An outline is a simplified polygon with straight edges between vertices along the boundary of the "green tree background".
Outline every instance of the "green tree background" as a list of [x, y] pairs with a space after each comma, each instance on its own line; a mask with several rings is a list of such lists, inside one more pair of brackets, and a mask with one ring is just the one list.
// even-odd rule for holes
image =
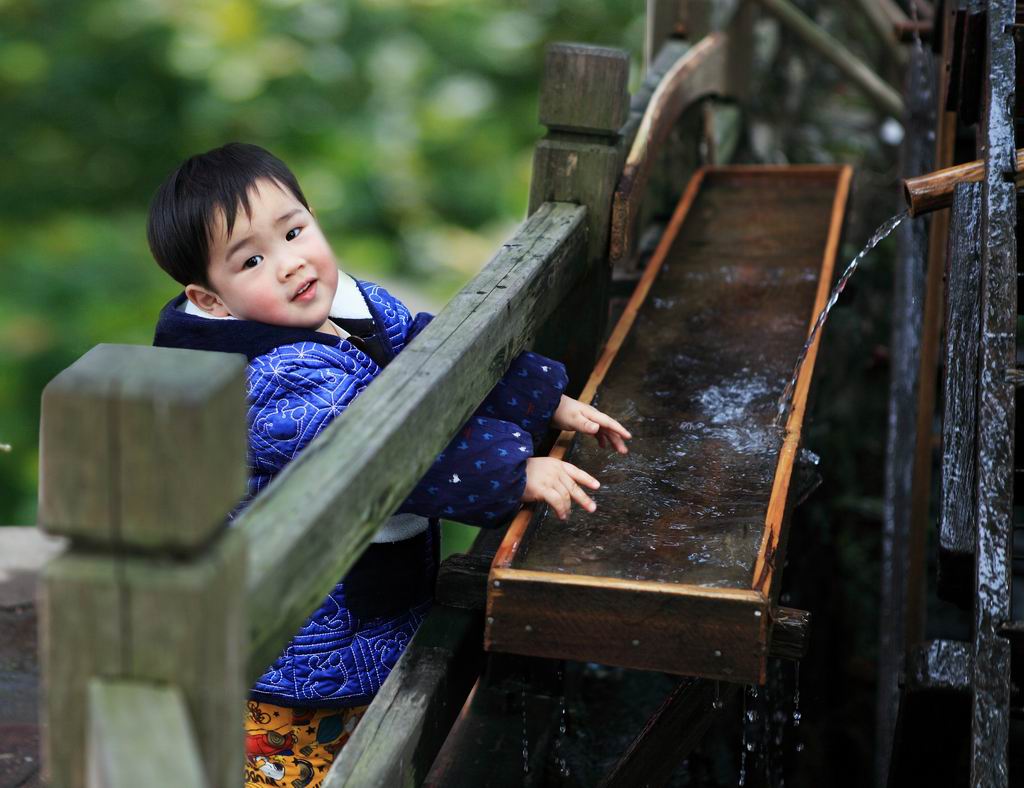
[[158, 183], [185, 157], [235, 139], [267, 146], [294, 169], [347, 271], [383, 281], [419, 308], [438, 308], [483, 264], [525, 213], [532, 143], [544, 132], [535, 118], [544, 44], [561, 39], [623, 47], [639, 61], [643, 37], [643, 0], [182, 0], [0, 0], [0, 136], [6, 143], [0, 191], [0, 264], [7, 278], [0, 295], [0, 439], [13, 448], [0, 456], [0, 524], [35, 522], [40, 392], [50, 379], [98, 342], [149, 344], [158, 308], [180, 289], [153, 263], [145, 241], [145, 210]]

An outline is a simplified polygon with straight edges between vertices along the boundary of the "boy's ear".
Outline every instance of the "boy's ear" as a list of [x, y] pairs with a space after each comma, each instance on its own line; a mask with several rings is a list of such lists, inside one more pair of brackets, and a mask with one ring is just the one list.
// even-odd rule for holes
[[230, 313], [222, 301], [216, 293], [201, 286], [193, 284], [190, 284], [185, 287], [185, 293], [187, 297], [195, 306], [213, 316], [218, 317], [229, 317]]

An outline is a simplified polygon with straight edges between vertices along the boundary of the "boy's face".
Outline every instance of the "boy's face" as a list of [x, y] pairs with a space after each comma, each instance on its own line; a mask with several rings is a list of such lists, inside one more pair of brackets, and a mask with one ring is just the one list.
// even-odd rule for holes
[[338, 266], [331, 249], [312, 215], [288, 189], [271, 180], [261, 178], [250, 193], [251, 218], [242, 210], [238, 211], [232, 232], [228, 235], [224, 213], [218, 214], [213, 230], [208, 268], [209, 288], [188, 284], [186, 294], [201, 309], [217, 317], [229, 316], [273, 325], [328, 331], [327, 320], [338, 282]]

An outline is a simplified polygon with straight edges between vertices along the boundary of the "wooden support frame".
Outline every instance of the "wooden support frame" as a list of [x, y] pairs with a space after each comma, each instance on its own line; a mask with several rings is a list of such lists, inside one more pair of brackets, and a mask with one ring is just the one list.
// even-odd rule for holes
[[942, 478], [939, 517], [939, 595], [964, 605], [972, 597], [975, 550], [974, 516], [977, 478], [976, 464], [978, 355], [980, 344], [978, 317], [980, 309], [981, 184], [966, 183], [957, 187], [950, 231], [944, 391]]
[[88, 746], [86, 788], [174, 788], [185, 785], [195, 788], [207, 788], [210, 784], [204, 766], [199, 757], [199, 748], [183, 695], [179, 688], [134, 681], [93, 679], [89, 685]]
[[239, 714], [245, 698], [242, 676], [245, 636], [245, 540], [239, 531], [224, 527], [224, 517], [243, 491], [246, 471], [245, 448], [244, 356], [147, 347], [99, 345], [50, 382], [44, 393], [42, 425], [43, 527], [71, 536], [69, 549], [45, 566], [41, 586], [41, 663], [46, 678], [44, 760], [50, 783], [61, 788], [81, 788], [86, 778], [87, 735], [90, 729], [89, 684], [96, 677], [176, 685], [184, 697], [199, 747], [198, 753], [182, 753], [183, 762], [198, 758], [210, 783], [227, 786], [239, 779], [244, 749]]
[[726, 93], [727, 79], [726, 61], [727, 49], [727, 34], [720, 32], [709, 35], [679, 58], [661, 80], [648, 103], [625, 163], [613, 200], [610, 257], [614, 262], [624, 257], [632, 245], [632, 236], [640, 204], [645, 194], [654, 161], [670, 131], [685, 108], [703, 96]]
[[[704, 679], [685, 678], [679, 683], [650, 718], [612, 770], [600, 783], [600, 788], [632, 788], [639, 785], [666, 785], [674, 771], [700, 742], [714, 718], [740, 689], [739, 685], [727, 683], [716, 686], [716, 682]], [[716, 700], [721, 704], [716, 707]]]
[[[635, 668], [659, 670], [734, 681], [763, 682], [771, 632], [773, 603], [778, 592], [777, 567], [784, 553], [784, 523], [787, 519], [790, 483], [818, 342], [814, 344], [799, 378], [775, 474], [759, 552], [749, 589], [705, 587], [528, 570], [514, 565], [534, 514], [529, 508], [515, 518], [495, 558], [489, 578], [488, 609], [485, 648], [555, 658], [587, 659]], [[653, 258], [612, 335], [580, 399], [589, 402], [603, 380], [649, 292], [675, 236], [692, 207], [705, 176], [717, 173], [736, 173], [755, 177], [778, 169], [770, 167], [704, 168], [692, 179]], [[838, 180], [811, 323], [827, 300], [851, 176], [850, 168], [807, 167], [785, 168], [812, 178], [827, 172]], [[615, 623], [616, 638], [594, 642], [595, 615]], [[564, 458], [575, 436], [563, 432], [550, 455]], [[700, 644], [681, 649], [681, 643]]]
[[1015, 366], [1017, 299], [1016, 208], [1014, 124], [1015, 52], [1013, 33], [1017, 4], [1011, 0], [990, 0], [987, 6], [987, 72], [982, 119], [982, 140], [987, 154], [982, 196], [982, 242], [981, 335], [977, 464], [975, 607], [973, 644], [971, 778], [973, 785], [999, 786], [1008, 784], [1008, 748], [1010, 720], [1010, 645], [999, 629], [1010, 617], [1010, 563], [1012, 527], [1013, 449], [1015, 414], [1014, 386], [1007, 379], [1007, 371]]

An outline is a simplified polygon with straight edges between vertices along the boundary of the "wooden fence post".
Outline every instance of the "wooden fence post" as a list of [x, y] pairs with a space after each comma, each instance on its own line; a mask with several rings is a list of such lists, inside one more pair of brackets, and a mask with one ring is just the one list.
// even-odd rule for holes
[[587, 207], [588, 243], [587, 247], [588, 269], [574, 289], [540, 331], [535, 345], [539, 352], [564, 362], [570, 374], [569, 394], [576, 395], [585, 383], [604, 339], [607, 317], [610, 274], [608, 251], [612, 195], [622, 167], [624, 148], [620, 132], [629, 114], [629, 56], [617, 49], [572, 44], [555, 44], [548, 47], [540, 99], [540, 120], [550, 131], [535, 149], [529, 204], [531, 214], [545, 202], [571, 202]]
[[[41, 646], [45, 693], [43, 716], [49, 724], [43, 749], [51, 786], [58, 788], [86, 785], [90, 719], [87, 687], [93, 678], [134, 679], [180, 688], [210, 785], [241, 784], [242, 764], [243, 671], [246, 633], [243, 609], [245, 554], [240, 532], [224, 527], [224, 518], [244, 492], [246, 472], [245, 361], [241, 356], [133, 346], [99, 345], [53, 380], [43, 392], [40, 464], [40, 526], [50, 533], [70, 536], [71, 548], [45, 569], [41, 605]], [[160, 784], [179, 785], [176, 774], [167, 774]], [[137, 710], [140, 725], [153, 714]]]

